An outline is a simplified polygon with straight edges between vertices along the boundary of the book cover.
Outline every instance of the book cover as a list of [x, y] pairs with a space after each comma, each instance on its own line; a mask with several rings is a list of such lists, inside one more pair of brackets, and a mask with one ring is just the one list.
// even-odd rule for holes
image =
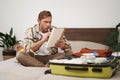
[[57, 41], [58, 40], [62, 37], [65, 30], [64, 28], [58, 28], [54, 27], [51, 32], [50, 36], [48, 40], [48, 42], [46, 46], [47, 48], [51, 47], [55, 47], [54, 46]]

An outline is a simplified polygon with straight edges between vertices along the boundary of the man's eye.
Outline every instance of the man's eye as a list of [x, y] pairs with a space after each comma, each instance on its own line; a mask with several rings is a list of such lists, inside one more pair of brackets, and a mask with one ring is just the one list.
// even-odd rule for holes
[[47, 23], [51, 23], [52, 22], [46, 21], [43, 22]]
[[43, 22], [47, 23], [49, 22], [45, 21]]

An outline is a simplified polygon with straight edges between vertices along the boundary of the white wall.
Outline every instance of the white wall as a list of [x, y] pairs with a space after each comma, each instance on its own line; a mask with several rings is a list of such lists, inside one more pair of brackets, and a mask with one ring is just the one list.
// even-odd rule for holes
[[36, 20], [39, 12], [43, 10], [49, 10], [52, 12], [53, 16], [53, 25], [61, 27], [104, 27], [113, 27], [120, 22], [120, 0], [0, 0], [0, 31], [5, 32], [10, 30], [10, 27], [13, 27], [14, 29], [15, 34], [17, 35], [18, 39], [23, 39], [23, 35], [25, 31], [25, 29], [33, 25], [38, 22]]
[[60, 27], [79, 27], [79, 28], [83, 27], [87, 28], [88, 27], [102, 27], [104, 28], [113, 27], [120, 22], [120, 0], [0, 0], [0, 31], [4, 32], [8, 32], [10, 30], [10, 26], [14, 28], [14, 32], [19, 40], [24, 38], [23, 34], [24, 36], [25, 29], [33, 25], [38, 22], [36, 20], [39, 12], [43, 10], [49, 10], [52, 12], [53, 16], [53, 25]]

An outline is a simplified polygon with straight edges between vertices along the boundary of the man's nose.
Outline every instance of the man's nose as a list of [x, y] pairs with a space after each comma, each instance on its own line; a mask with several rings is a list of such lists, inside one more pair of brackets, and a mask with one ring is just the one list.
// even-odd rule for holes
[[47, 23], [47, 26], [50, 26], [51, 24], [52, 23]]

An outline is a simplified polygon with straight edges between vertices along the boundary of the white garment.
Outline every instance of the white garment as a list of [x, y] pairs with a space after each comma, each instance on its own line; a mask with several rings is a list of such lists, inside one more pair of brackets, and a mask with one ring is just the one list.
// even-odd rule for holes
[[48, 48], [46, 46], [47, 42], [46, 42], [44, 43], [43, 43], [41, 47], [40, 47], [38, 51], [36, 51], [36, 54], [39, 55], [44, 55], [42, 56], [47, 55], [51, 55], [51, 53], [50, 53]]
[[[44, 56], [47, 55], [51, 55], [50, 50], [49, 52], [49, 48], [46, 47], [47, 42], [43, 43], [43, 44], [39, 49], [39, 50], [35, 52], [37, 53], [35, 54]], [[64, 51], [60, 48], [58, 48], [58, 53], [64, 53]]]

